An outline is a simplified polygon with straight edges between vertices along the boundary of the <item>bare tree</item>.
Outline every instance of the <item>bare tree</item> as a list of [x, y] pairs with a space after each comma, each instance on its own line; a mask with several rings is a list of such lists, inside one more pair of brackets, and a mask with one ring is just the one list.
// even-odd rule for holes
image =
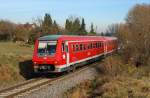
[[142, 65], [146, 65], [148, 62], [149, 57], [150, 59], [150, 5], [146, 4], [143, 4], [139, 5], [139, 4], [135, 6], [130, 10], [126, 19], [126, 23], [119, 26], [119, 31], [118, 35], [122, 41], [124, 45], [124, 49], [129, 50], [124, 54], [129, 54], [130, 56], [128, 58], [135, 62], [136, 65], [138, 66], [144, 64]]

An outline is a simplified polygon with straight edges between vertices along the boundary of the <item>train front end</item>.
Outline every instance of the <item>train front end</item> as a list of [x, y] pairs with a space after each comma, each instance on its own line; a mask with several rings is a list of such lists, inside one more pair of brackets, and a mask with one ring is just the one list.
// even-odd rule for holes
[[49, 36], [45, 36], [47, 37], [42, 37], [37, 40], [35, 44], [33, 58], [32, 57], [34, 72], [37, 73], [42, 73], [55, 72], [56, 70], [55, 66], [58, 62], [56, 58], [57, 58], [56, 49], [57, 51], [57, 46], [58, 42], [57, 41], [55, 37], [55, 39], [53, 38], [49, 38]]

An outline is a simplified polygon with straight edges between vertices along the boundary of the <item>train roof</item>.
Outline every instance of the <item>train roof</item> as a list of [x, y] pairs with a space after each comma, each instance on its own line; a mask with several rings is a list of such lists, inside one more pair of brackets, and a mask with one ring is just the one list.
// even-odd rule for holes
[[44, 36], [39, 38], [38, 40], [43, 41], [48, 40], [52, 41], [60, 39], [61, 40], [99, 40], [101, 38], [102, 41], [109, 40], [114, 40], [118, 38], [114, 37], [110, 37], [96, 36], [83, 36], [69, 35], [47, 35], [49, 36]]
[[48, 35], [46, 36], [41, 37], [37, 40], [56, 40], [63, 35]]

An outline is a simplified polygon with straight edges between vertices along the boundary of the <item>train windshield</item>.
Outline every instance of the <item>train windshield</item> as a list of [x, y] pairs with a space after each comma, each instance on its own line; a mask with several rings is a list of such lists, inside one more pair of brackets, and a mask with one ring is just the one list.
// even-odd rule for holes
[[38, 56], [45, 56], [50, 55], [54, 55], [56, 51], [56, 41], [39, 41], [38, 50]]

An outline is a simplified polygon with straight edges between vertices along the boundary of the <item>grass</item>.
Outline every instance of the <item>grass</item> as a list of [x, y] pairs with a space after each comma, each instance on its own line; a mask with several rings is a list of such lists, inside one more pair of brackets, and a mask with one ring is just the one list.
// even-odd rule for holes
[[79, 85], [66, 93], [65, 96], [66, 97], [67, 95], [67, 98], [150, 98], [150, 70], [150, 66], [144, 66], [138, 67], [138, 68], [132, 65], [127, 64], [123, 64], [120, 56], [118, 55], [112, 55], [114, 56], [110, 56], [104, 59], [102, 63], [98, 68], [99, 68], [99, 76], [93, 80], [88, 82], [84, 82]]
[[20, 64], [19, 66], [20, 62], [22, 62], [28, 60], [32, 58], [33, 48], [32, 46], [27, 45], [19, 43], [5, 42], [0, 42], [0, 84], [1, 84], [0, 86], [9, 84], [16, 83], [16, 82], [25, 80], [25, 79], [20, 73]]

